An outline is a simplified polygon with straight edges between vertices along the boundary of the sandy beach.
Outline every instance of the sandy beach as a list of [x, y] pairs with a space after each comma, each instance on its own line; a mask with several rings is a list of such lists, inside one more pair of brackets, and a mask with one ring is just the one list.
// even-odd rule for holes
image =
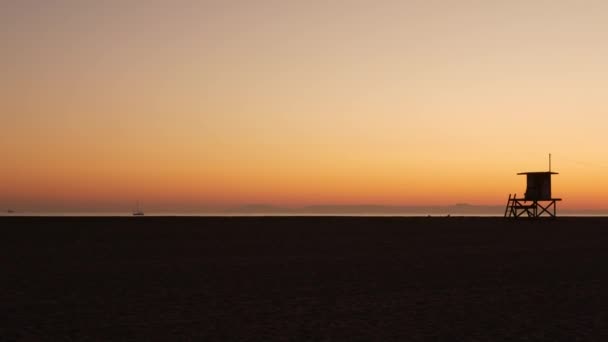
[[0, 285], [0, 336], [6, 341], [95, 341], [280, 340], [336, 341], [369, 340], [382, 341], [465, 340], [472, 341], [511, 340], [606, 340], [608, 331], [608, 218], [559, 218], [555, 220], [515, 221], [500, 218], [280, 217], [237, 218], [153, 217], [133, 218], [1, 217], [0, 262], [2, 277]]

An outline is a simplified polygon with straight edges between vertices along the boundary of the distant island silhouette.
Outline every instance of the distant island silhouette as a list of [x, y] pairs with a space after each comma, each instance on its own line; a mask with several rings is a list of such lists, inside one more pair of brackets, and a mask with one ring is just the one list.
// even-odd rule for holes
[[439, 205], [431, 206], [397, 206], [368, 204], [354, 205], [313, 205], [298, 207], [285, 207], [267, 204], [250, 204], [227, 209], [225, 212], [229, 213], [252, 214], [264, 214], [264, 213], [277, 214], [351, 214], [355, 215], [360, 214], [457, 214], [500, 214], [504, 207], [500, 205], [476, 205], [465, 203], [458, 203], [454, 205], [443, 206]]
[[[254, 203], [216, 210], [208, 208], [204, 211], [210, 213], [234, 215], [242, 214], [247, 215], [313, 215], [317, 214], [322, 215], [351, 215], [355, 216], [360, 215], [411, 215], [415, 216], [419, 215], [423, 216], [432, 215], [459, 215], [474, 216], [478, 215], [499, 216], [504, 216], [504, 205], [481, 205], [466, 203], [458, 203], [451, 205], [405, 205], [399, 206], [367, 204], [355, 205], [325, 204], [294, 207], [260, 203]], [[559, 210], [565, 215], [584, 216], [593, 216], [608, 215], [608, 209], [566, 209]]]

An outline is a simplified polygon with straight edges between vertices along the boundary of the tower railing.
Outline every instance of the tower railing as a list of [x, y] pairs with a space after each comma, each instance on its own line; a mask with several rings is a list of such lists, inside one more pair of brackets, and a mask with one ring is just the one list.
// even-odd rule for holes
[[504, 216], [508, 218], [517, 218], [524, 217], [535, 218], [546, 217], [553, 218], [557, 217], [557, 202], [562, 200], [559, 198], [552, 198], [544, 200], [532, 200], [524, 198], [517, 198], [517, 194], [513, 195], [509, 194]]

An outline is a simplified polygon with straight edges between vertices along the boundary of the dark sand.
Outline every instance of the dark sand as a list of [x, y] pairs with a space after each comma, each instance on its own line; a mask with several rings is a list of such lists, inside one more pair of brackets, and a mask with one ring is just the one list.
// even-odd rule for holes
[[115, 341], [142, 340], [169, 341], [198, 340], [304, 340], [319, 341], [342, 340], [443, 340], [447, 341], [548, 340], [608, 340], [608, 218], [562, 218], [552, 221], [508, 221], [497, 218], [47, 218], [0, 218], [0, 340], [111, 340]]

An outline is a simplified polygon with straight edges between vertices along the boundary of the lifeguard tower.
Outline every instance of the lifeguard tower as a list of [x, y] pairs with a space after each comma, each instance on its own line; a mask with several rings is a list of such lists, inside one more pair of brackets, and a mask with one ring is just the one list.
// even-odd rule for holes
[[524, 216], [532, 218], [546, 217], [555, 218], [557, 214], [556, 207], [556, 202], [563, 200], [560, 198], [553, 198], [551, 192], [551, 176], [559, 174], [551, 171], [551, 155], [549, 155], [549, 171], [541, 172], [524, 172], [516, 174], [518, 175], [526, 175], [527, 179], [527, 186], [525, 194], [523, 198], [517, 198], [517, 194], [513, 195], [509, 194], [508, 202], [505, 211], [505, 217], [509, 217], [516, 218]]

